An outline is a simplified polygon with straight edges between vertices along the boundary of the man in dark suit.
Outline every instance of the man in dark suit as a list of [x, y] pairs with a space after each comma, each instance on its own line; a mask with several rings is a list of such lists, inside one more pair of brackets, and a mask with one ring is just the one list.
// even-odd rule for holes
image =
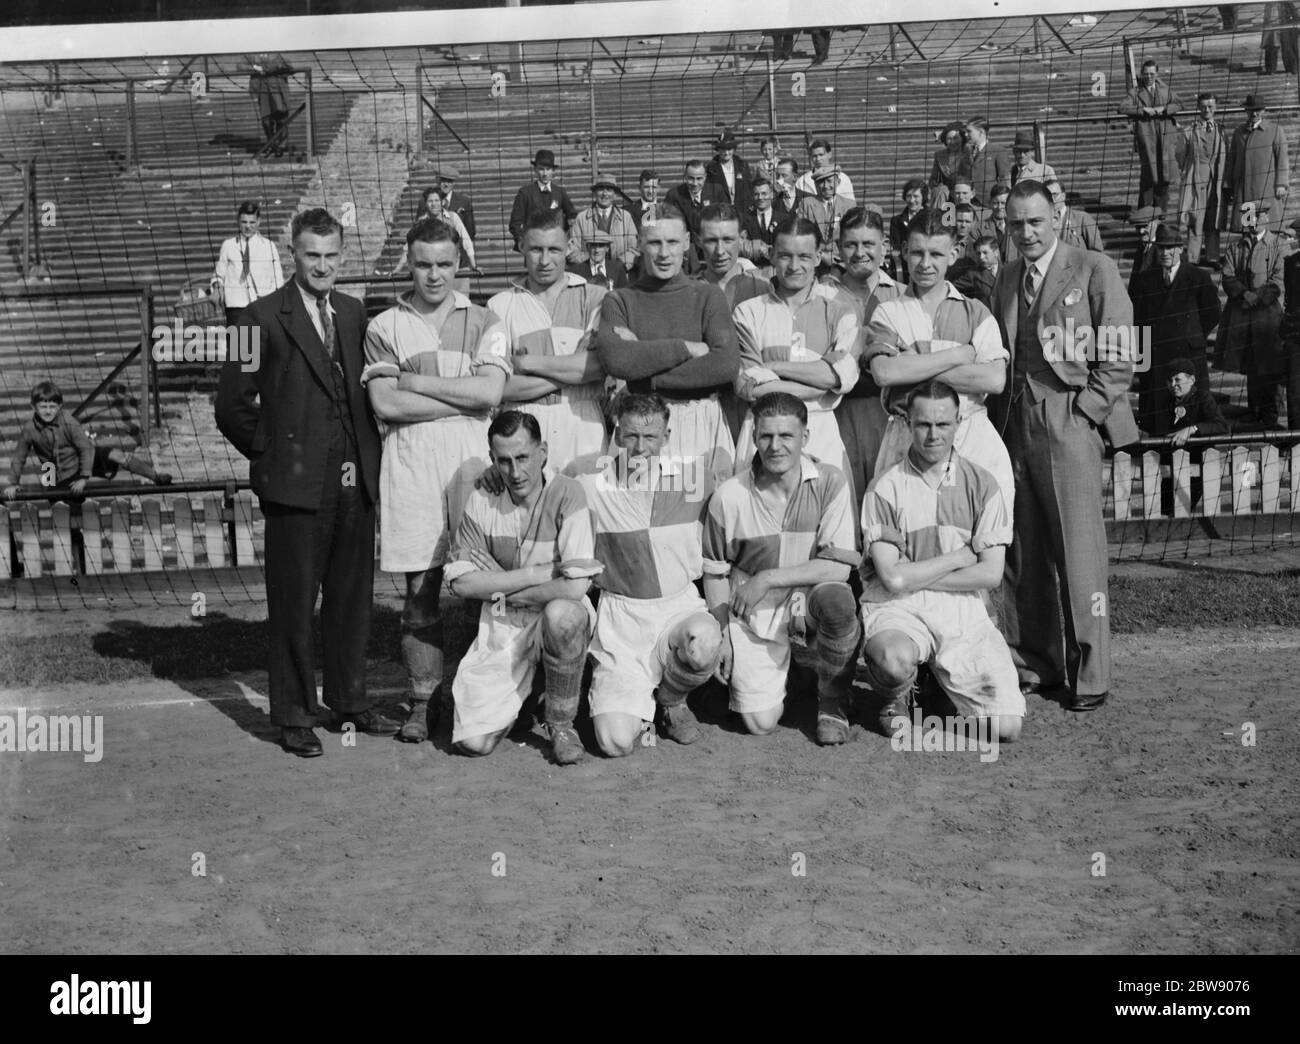
[[534, 179], [519, 189], [513, 202], [508, 227], [515, 244], [515, 249], [519, 250], [523, 229], [528, 217], [535, 213], [556, 210], [562, 211], [567, 227], [577, 216], [577, 210], [564, 188], [554, 183], [553, 179], [557, 170], [555, 154], [550, 150], [542, 149], [537, 151], [532, 162]]
[[1190, 358], [1196, 367], [1196, 378], [1202, 388], [1208, 388], [1207, 339], [1216, 328], [1222, 315], [1218, 293], [1208, 272], [1188, 262], [1183, 255], [1183, 238], [1172, 225], [1161, 225], [1156, 235], [1157, 266], [1137, 274], [1131, 291], [1135, 325], [1142, 331], [1150, 331], [1150, 357], [1136, 375], [1139, 397], [1137, 422], [1144, 431], [1154, 431], [1153, 424], [1163, 402], [1169, 362], [1183, 357]]
[[728, 130], [722, 134], [714, 145], [714, 158], [706, 166], [706, 183], [712, 187], [715, 201], [731, 203], [740, 213], [744, 213], [752, 202], [751, 184], [753, 176], [746, 162], [736, 155], [737, 138]]
[[323, 699], [339, 720], [372, 735], [394, 735], [399, 725], [375, 711], [366, 692], [365, 675], [375, 564], [375, 507], [378, 497], [380, 449], [377, 427], [361, 383], [365, 309], [354, 297], [332, 293], [342, 254], [342, 226], [325, 209], [316, 208], [296, 215], [291, 226], [295, 277], [277, 291], [256, 301], [241, 313], [240, 324], [260, 355], [250, 370], [233, 358], [223, 365], [215, 410], [218, 428], [250, 462], [250, 481], [266, 519], [264, 559], [267, 585], [270, 714], [286, 751], [307, 758], [323, 753], [314, 729], [318, 712], [311, 624], [317, 595], [322, 590]]
[[[1110, 685], [1107, 539], [1102, 514], [1102, 432], [1119, 448], [1135, 441], [1139, 435], [1126, 399], [1133, 372], [1131, 352], [1104, 350], [1120, 328], [1132, 336], [1132, 308], [1114, 262], [1104, 255], [1058, 242], [1053, 226], [1053, 200], [1041, 182], [1027, 180], [1014, 187], [1008, 201], [1008, 222], [1020, 256], [1002, 268], [992, 290], [993, 309], [1011, 357], [1008, 385], [995, 406], [995, 419], [1007, 443], [1015, 480], [1014, 534], [1003, 585], [1003, 627], [1026, 692], [1055, 692], [1072, 711], [1090, 711], [1104, 704]], [[1097, 351], [1076, 339], [1088, 330], [1104, 345]], [[1064, 636], [1058, 618], [1058, 606], [1064, 617]]]
[[433, 173], [438, 181], [438, 191], [442, 198], [444, 211], [454, 213], [459, 217], [471, 240], [476, 239], [476, 227], [472, 203], [463, 192], [454, 190], [455, 183], [460, 174], [455, 167], [444, 165]]
[[742, 241], [742, 256], [760, 265], [768, 262], [774, 242], [776, 228], [785, 214], [776, 209], [773, 186], [767, 180], [759, 178], [752, 184], [753, 204], [749, 211], [743, 214], [741, 227]]
[[618, 289], [626, 286], [629, 280], [627, 270], [620, 260], [609, 256], [613, 238], [608, 232], [596, 230], [584, 237], [584, 250], [587, 256], [585, 261], [569, 264], [567, 270], [581, 276], [590, 283], [603, 286], [608, 290]]

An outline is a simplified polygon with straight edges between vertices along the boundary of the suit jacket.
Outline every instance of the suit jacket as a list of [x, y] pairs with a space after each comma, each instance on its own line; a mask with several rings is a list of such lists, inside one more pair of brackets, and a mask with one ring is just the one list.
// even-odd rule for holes
[[559, 210], [563, 213], [567, 227], [577, 217], [577, 210], [564, 188], [552, 181], [549, 190], [543, 191], [537, 181], [533, 180], [519, 189], [513, 203], [508, 227], [517, 249], [521, 239], [523, 227], [529, 216], [534, 213], [552, 210]]
[[1248, 201], [1273, 203], [1277, 187], [1289, 186], [1289, 163], [1287, 137], [1279, 125], [1266, 118], [1262, 120], [1260, 127], [1251, 132], [1244, 123], [1234, 131], [1229, 150], [1225, 176], [1224, 207], [1230, 209], [1232, 231], [1241, 231], [1240, 205]]
[[1209, 273], [1184, 259], [1180, 263], [1170, 287], [1164, 285], [1162, 268], [1153, 268], [1139, 273], [1133, 285], [1134, 323], [1140, 328], [1149, 327], [1151, 331], [1152, 366], [1145, 383], [1164, 380], [1164, 375], [1158, 372], [1163, 364], [1180, 356], [1192, 358], [1206, 355], [1208, 337], [1217, 327], [1222, 315], [1218, 292]]
[[728, 202], [725, 191], [719, 193], [716, 186], [706, 182], [701, 191], [701, 201], [699, 205], [694, 204], [691, 198], [689, 189], [683, 182], [668, 192], [665, 198], [665, 204], [669, 204], [682, 213], [686, 220], [693, 243], [697, 243], [700, 229], [700, 215], [703, 209], [714, 203]]
[[1204, 219], [1207, 227], [1217, 227], [1223, 211], [1219, 204], [1223, 192], [1228, 150], [1228, 142], [1217, 119], [1210, 127], [1204, 127], [1199, 117], [1184, 128], [1177, 156], [1182, 184], [1180, 195], [1180, 212], [1186, 214], [1205, 207]]
[[577, 274], [591, 283], [605, 286], [607, 290], [619, 289], [627, 285], [629, 281], [627, 269], [618, 258], [608, 257], [605, 263], [605, 279], [598, 279], [592, 276], [590, 260], [586, 259], [578, 263], [570, 264], [566, 270]]
[[[260, 350], [256, 368], [246, 372], [237, 358], [223, 363], [215, 409], [217, 427], [240, 453], [249, 459], [251, 487], [259, 499], [294, 508], [318, 510], [326, 481], [338, 481], [338, 476], [325, 474], [332, 421], [334, 388], [328, 355], [294, 279], [280, 289], [256, 301], [240, 313], [239, 327], [248, 327]], [[373, 504], [378, 501], [380, 437], [361, 378], [366, 315], [363, 303], [336, 290], [329, 297], [335, 313], [339, 355], [359, 449], [359, 479]]]
[[[1060, 243], [1037, 296], [1039, 337], [1048, 326], [1064, 332], [1070, 319], [1074, 328], [1133, 327], [1132, 307], [1114, 262], [1105, 255]], [[1134, 371], [1132, 359], [1098, 358], [1088, 361], [1069, 357], [1071, 353], [1051, 353], [1063, 356], [1046, 360], [1060, 381], [1078, 391], [1074, 406], [1105, 432], [1113, 446], [1120, 447], [1136, 442], [1140, 435], [1127, 399]], [[1006, 391], [998, 396], [990, 411], [1000, 431], [1004, 431], [1009, 418], [1014, 373], [1019, 302], [1026, 262], [1022, 255], [1001, 268], [992, 292], [992, 309], [1010, 354]]]
[[472, 204], [470, 200], [464, 193], [452, 190], [444, 199], [444, 209], [456, 214], [460, 219], [471, 239], [476, 239], [476, 226]]
[[1099, 252], [1104, 252], [1104, 246], [1095, 217], [1085, 211], [1067, 207], [1059, 235], [1061, 240], [1071, 245]]
[[[613, 240], [609, 253], [610, 257], [620, 259], [626, 267], [633, 264], [639, 255], [638, 244], [638, 226], [630, 214], [615, 204], [611, 209], [609, 233]], [[585, 245], [591, 234], [599, 229], [595, 206], [581, 211], [570, 227], [570, 239], [568, 249], [568, 259], [575, 262], [587, 260]]]
[[[752, 261], [766, 260], [774, 243], [775, 229], [787, 215], [783, 212], [778, 210], [774, 204], [769, 213], [769, 221], [765, 224], [761, 223], [756, 213], [751, 209], [742, 215], [741, 229], [742, 235], [742, 256]], [[766, 251], [758, 249], [758, 244], [765, 244]]]
[[753, 173], [746, 162], [738, 156], [733, 155], [733, 161], [735, 188], [734, 193], [729, 190], [720, 162], [716, 159], [709, 161], [706, 165], [706, 185], [713, 186], [715, 198], [726, 199], [742, 213], [752, 204], [752, 194], [751, 183], [754, 177]]
[[990, 202], [993, 188], [1000, 184], [1009, 188], [1011, 184], [1011, 168], [1013, 164], [1013, 157], [1008, 150], [996, 148], [990, 141], [979, 153], [970, 148], [969, 170], [976, 200], [986, 207]]

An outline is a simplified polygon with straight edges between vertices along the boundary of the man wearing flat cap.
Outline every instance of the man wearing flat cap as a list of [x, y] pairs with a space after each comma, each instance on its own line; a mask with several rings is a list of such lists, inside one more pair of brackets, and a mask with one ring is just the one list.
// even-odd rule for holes
[[1246, 375], [1247, 404], [1257, 427], [1267, 431], [1278, 427], [1278, 393], [1287, 369], [1281, 334], [1282, 308], [1281, 299], [1284, 287], [1284, 249], [1282, 237], [1268, 231], [1270, 205], [1265, 201], [1256, 206], [1250, 201], [1240, 204], [1236, 219], [1244, 228], [1243, 234], [1226, 253], [1222, 273], [1222, 283], [1227, 299], [1219, 341], [1218, 368]]
[[714, 157], [706, 166], [706, 183], [713, 187], [714, 200], [718, 202], [729, 202], [741, 213], [745, 212], [752, 202], [752, 185], [753, 175], [747, 163], [736, 155], [737, 140], [732, 132], [726, 131], [714, 142]]
[[568, 258], [571, 265], [587, 261], [586, 244], [594, 233], [601, 232], [610, 237], [610, 256], [620, 261], [625, 268], [631, 268], [639, 256], [637, 247], [638, 231], [636, 223], [631, 215], [615, 203], [617, 185], [610, 177], [598, 177], [592, 187], [593, 205], [580, 213], [571, 225]]
[[1225, 206], [1229, 207], [1233, 231], [1243, 231], [1242, 215], [1246, 204], [1253, 203], [1257, 212], [1266, 201], [1270, 204], [1270, 231], [1281, 230], [1289, 183], [1288, 139], [1279, 124], [1265, 118], [1266, 105], [1259, 96], [1252, 94], [1245, 98], [1246, 120], [1234, 133], [1229, 149], [1225, 181]]
[[1150, 355], [1145, 367], [1137, 367], [1136, 379], [1139, 396], [1137, 421], [1143, 430], [1152, 431], [1165, 397], [1168, 364], [1176, 358], [1193, 359], [1199, 384], [1208, 389], [1207, 340], [1222, 318], [1218, 292], [1209, 273], [1189, 262], [1184, 253], [1184, 239], [1178, 230], [1170, 224], [1159, 227], [1154, 242], [1157, 264], [1136, 276], [1131, 292], [1137, 329], [1150, 331]]
[[618, 289], [627, 285], [629, 280], [627, 269], [618, 258], [610, 256], [613, 239], [608, 233], [598, 230], [590, 233], [586, 236], [583, 243], [586, 259], [579, 262], [571, 262], [568, 267], [568, 271], [580, 276], [588, 282], [603, 287], [608, 290]]
[[519, 251], [523, 227], [531, 215], [556, 209], [562, 213], [567, 227], [577, 217], [577, 211], [565, 190], [553, 182], [556, 169], [556, 161], [553, 151], [546, 149], [539, 149], [532, 162], [533, 180], [519, 189], [513, 203], [508, 227], [515, 244], [515, 249]]
[[1134, 147], [1140, 160], [1139, 207], [1150, 205], [1165, 209], [1171, 183], [1177, 180], [1178, 169], [1176, 156], [1179, 140], [1176, 116], [1182, 106], [1180, 99], [1158, 76], [1158, 68], [1155, 60], [1147, 59], [1142, 65], [1137, 84], [1129, 91], [1120, 107], [1120, 112], [1134, 120]]
[[460, 176], [458, 169], [449, 165], [442, 165], [433, 172], [439, 193], [442, 198], [444, 212], [453, 213], [459, 217], [471, 240], [476, 237], [476, 227], [472, 203], [463, 191], [455, 191], [455, 184]]
[[817, 168], [811, 173], [818, 195], [801, 199], [796, 208], [796, 215], [818, 226], [822, 261], [819, 266], [819, 275], [829, 271], [834, 261], [835, 248], [838, 243], [840, 222], [844, 214], [853, 209], [854, 203], [837, 192], [841, 171], [837, 165]]
[[1138, 275], [1157, 266], [1156, 248], [1154, 244], [1157, 233], [1163, 222], [1163, 216], [1154, 206], [1145, 206], [1132, 211], [1129, 218], [1129, 223], [1134, 226], [1138, 234], [1139, 242], [1131, 258], [1131, 271], [1128, 289], [1131, 297], [1134, 292]]
[[1041, 182], [1056, 178], [1056, 174], [1052, 166], [1039, 162], [1035, 157], [1037, 145], [1033, 131], [1021, 131], [1016, 132], [1012, 148], [1015, 160], [1011, 172], [1011, 182], [1013, 186], [1021, 181], [1030, 180]]

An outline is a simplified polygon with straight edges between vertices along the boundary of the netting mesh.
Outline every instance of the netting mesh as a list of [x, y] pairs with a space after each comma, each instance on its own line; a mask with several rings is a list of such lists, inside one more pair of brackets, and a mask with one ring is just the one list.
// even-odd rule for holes
[[[141, 571], [140, 590], [190, 590], [189, 570], [258, 564], [260, 524], [247, 492], [228, 498], [221, 486], [247, 481], [247, 464], [217, 432], [211, 417], [217, 367], [197, 362], [141, 365], [153, 324], [197, 315], [180, 304], [183, 288], [210, 278], [220, 242], [233, 233], [239, 200], [262, 203], [262, 231], [278, 243], [287, 266], [287, 222], [302, 206], [326, 205], [350, 227], [344, 287], [379, 308], [393, 296], [404, 234], [436, 168], [454, 164], [474, 208], [478, 267], [465, 286], [480, 299], [501, 288], [518, 263], [506, 228], [510, 205], [537, 148], [556, 152], [560, 178], [581, 209], [596, 171], [635, 193], [637, 171], [651, 166], [667, 189], [678, 183], [685, 160], [709, 158], [709, 143], [725, 128], [738, 135], [742, 158], [757, 159], [759, 139], [773, 133], [803, 168], [811, 138], [828, 137], [860, 200], [897, 213], [902, 182], [929, 174], [939, 129], [950, 120], [986, 116], [995, 146], [1006, 147], [1017, 130], [1037, 129], [1074, 206], [1090, 212], [1126, 280], [1138, 242], [1128, 220], [1139, 188], [1130, 121], [1116, 111], [1131, 82], [1130, 62], [1152, 56], [1189, 113], [1199, 91], [1217, 91], [1226, 127], [1236, 124], [1245, 94], [1261, 94], [1294, 143], [1298, 139], [1296, 77], [1260, 74], [1260, 6], [1241, 8], [1237, 32], [1225, 34], [1213, 9], [840, 28], [826, 62], [812, 66], [809, 38], [800, 36], [793, 59], [777, 60], [763, 32], [384, 50], [285, 53], [290, 119], [282, 156], [268, 153], [244, 55], [7, 65], [0, 74], [0, 219], [12, 213], [1, 253], [0, 436], [9, 451], [30, 411], [27, 397], [37, 380], [53, 379], [99, 446], [117, 446], [195, 488], [87, 503], [82, 515], [100, 523], [89, 571]], [[1271, 452], [1257, 445], [1225, 458], [1218, 524], [1149, 516], [1150, 460], [1117, 473], [1132, 484], [1112, 531], [1117, 557], [1181, 557], [1288, 544], [1295, 488], [1289, 447]], [[34, 501], [9, 511], [5, 571], [64, 573], [82, 566], [83, 548], [65, 547], [49, 504]], [[1242, 378], [1216, 372], [1211, 383], [1230, 413], [1245, 408]], [[37, 461], [27, 461], [23, 488], [40, 490]], [[236, 570], [220, 582], [231, 598], [244, 590]]]

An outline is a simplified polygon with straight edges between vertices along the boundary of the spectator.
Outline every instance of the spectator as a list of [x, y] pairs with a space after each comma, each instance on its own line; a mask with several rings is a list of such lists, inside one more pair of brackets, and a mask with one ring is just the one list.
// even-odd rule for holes
[[1179, 216], [1187, 241], [1189, 260], [1194, 264], [1201, 263], [1204, 242], [1204, 263], [1216, 267], [1220, 264], [1219, 227], [1227, 212], [1224, 207], [1225, 179], [1228, 144], [1221, 126], [1215, 119], [1217, 100], [1213, 92], [1203, 92], [1197, 95], [1197, 117], [1182, 133], [1178, 158], [1181, 183], [1179, 206]]
[[700, 220], [703, 209], [714, 203], [727, 201], [718, 195], [712, 186], [707, 185], [706, 164], [694, 158], [686, 164], [683, 182], [668, 193], [664, 202], [678, 212], [685, 222], [690, 238], [691, 249], [689, 250], [686, 271], [690, 273], [697, 270], [700, 245]]
[[956, 177], [971, 178], [971, 158], [964, 141], [964, 125], [959, 121], [952, 121], [937, 133], [937, 139], [942, 145], [935, 153], [929, 184], [932, 206], [940, 207], [949, 199]]
[[754, 202], [744, 217], [741, 228], [742, 236], [742, 256], [758, 264], [767, 262], [774, 242], [775, 231], [781, 216], [774, 207], [774, 193], [772, 185], [765, 179], [760, 178], [753, 183], [752, 188]]
[[[811, 196], [818, 195], [813, 176], [815, 170], [833, 167], [836, 165], [833, 148], [827, 139], [815, 139], [809, 144], [810, 164], [809, 170], [799, 177], [795, 184], [797, 190]], [[851, 203], [855, 201], [854, 189], [848, 176], [841, 171], [835, 192], [846, 199]]]
[[288, 77], [291, 67], [280, 53], [262, 52], [247, 56], [247, 63], [251, 71], [248, 88], [257, 108], [266, 143], [263, 148], [269, 148], [276, 157], [284, 155], [287, 146], [289, 105], [287, 95]]
[[1143, 63], [1137, 84], [1130, 90], [1120, 108], [1121, 113], [1134, 120], [1134, 145], [1140, 161], [1140, 180], [1138, 206], [1154, 205], [1161, 211], [1165, 210], [1171, 182], [1177, 175], [1176, 155], [1178, 138], [1176, 115], [1182, 107], [1180, 99], [1158, 78], [1158, 68], [1155, 60], [1147, 59]]
[[462, 192], [455, 191], [454, 187], [460, 172], [453, 166], [445, 165], [432, 173], [438, 182], [438, 191], [442, 199], [442, 208], [444, 212], [455, 215], [459, 218], [467, 233], [470, 240], [476, 238], [476, 226], [472, 204], [469, 198]]
[[479, 271], [477, 266], [475, 247], [468, 229], [457, 214], [444, 208], [444, 198], [437, 188], [427, 188], [422, 194], [420, 214], [414, 224], [426, 218], [434, 218], [442, 221], [456, 231], [460, 241], [462, 264], [475, 272]]
[[1033, 131], [1017, 131], [1013, 144], [1014, 162], [1011, 175], [1011, 182], [1013, 186], [1022, 181], [1029, 180], [1041, 182], [1056, 176], [1053, 168], [1049, 165], [1039, 162], [1036, 157], [1037, 143]]
[[842, 218], [853, 206], [852, 202], [838, 193], [837, 186], [841, 173], [838, 167], [818, 168], [813, 174], [818, 193], [816, 197], [807, 197], [800, 201], [795, 214], [818, 227], [822, 262], [820, 271], [824, 274], [834, 262], [835, 249], [839, 239], [839, 226]]
[[275, 244], [259, 233], [260, 205], [253, 201], [244, 201], [238, 206], [237, 215], [239, 233], [222, 243], [211, 283], [212, 289], [219, 294], [224, 305], [227, 324], [232, 325], [238, 312], [257, 299], [278, 289], [285, 281], [280, 255]]
[[990, 215], [982, 227], [982, 233], [992, 236], [996, 240], [1001, 260], [1004, 264], [1013, 259], [1017, 254], [1014, 238], [1009, 235], [1006, 217], [1006, 208], [1010, 190], [1006, 187], [999, 184], [993, 189], [990, 201]]
[[171, 474], [155, 471], [148, 462], [120, 449], [94, 445], [76, 419], [62, 410], [63, 395], [53, 381], [45, 380], [34, 386], [30, 399], [33, 409], [33, 416], [20, 430], [10, 467], [10, 483], [3, 491], [5, 500], [13, 500], [19, 492], [22, 472], [29, 456], [35, 456], [41, 465], [41, 488], [47, 492], [65, 491], [78, 498], [94, 480], [111, 481], [122, 468], [160, 486], [172, 483]]
[[629, 210], [639, 233], [643, 221], [647, 219], [654, 221], [660, 216], [661, 204], [658, 197], [659, 189], [659, 177], [654, 170], [648, 168], [641, 171], [638, 178], [639, 198], [631, 204]]
[[1183, 241], [1177, 229], [1170, 225], [1158, 228], [1154, 244], [1159, 264], [1142, 272], [1136, 277], [1131, 291], [1135, 326], [1149, 337], [1150, 356], [1147, 368], [1137, 373], [1138, 405], [1137, 419], [1140, 427], [1150, 431], [1154, 417], [1162, 410], [1167, 366], [1174, 358], [1190, 358], [1195, 362], [1197, 378], [1204, 387], [1208, 387], [1207, 343], [1221, 318], [1219, 295], [1208, 272], [1186, 262], [1182, 250]]
[[975, 216], [976, 223], [981, 225], [989, 218], [989, 211], [975, 202], [973, 181], [963, 174], [954, 179], [950, 200], [955, 205], [959, 206], [964, 204], [971, 207]]
[[977, 204], [988, 207], [990, 205], [992, 192], [995, 186], [1001, 185], [1010, 190], [1012, 158], [1007, 150], [993, 147], [989, 140], [990, 127], [986, 119], [981, 116], [967, 120], [965, 127], [970, 155], [969, 169]]
[[1276, 74], [1278, 52], [1281, 52], [1286, 73], [1294, 75], [1300, 67], [1300, 29], [1296, 25], [1298, 18], [1295, 4], [1287, 2], [1265, 4], [1261, 45], [1264, 57], [1263, 72], [1267, 75]]
[[737, 140], [732, 132], [728, 131], [722, 134], [714, 145], [714, 157], [706, 166], [706, 181], [713, 189], [714, 200], [730, 202], [740, 213], [746, 211], [752, 202], [751, 187], [753, 175], [745, 161], [736, 155]]
[[1279, 427], [1277, 397], [1287, 366], [1280, 336], [1284, 266], [1282, 237], [1269, 232], [1264, 211], [1256, 214], [1253, 228], [1247, 216], [1247, 230], [1227, 252], [1222, 273], [1222, 284], [1228, 299], [1220, 333], [1222, 343], [1220, 369], [1245, 374], [1248, 408], [1257, 426], [1267, 431]]
[[1104, 246], [1096, 220], [1085, 211], [1074, 209], [1068, 206], [1066, 192], [1059, 180], [1053, 177], [1043, 182], [1052, 196], [1054, 212], [1053, 223], [1060, 241], [1085, 249], [1104, 253]]
[[1158, 231], [1162, 224], [1162, 217], [1154, 207], [1148, 206], [1136, 210], [1131, 213], [1129, 221], [1138, 231], [1139, 241], [1131, 260], [1131, 274], [1128, 286], [1130, 297], [1134, 292], [1137, 280], [1142, 273], [1157, 266], [1158, 262], [1155, 240]]
[[570, 262], [581, 262], [587, 259], [585, 244], [593, 233], [599, 231], [608, 234], [611, 239], [610, 253], [625, 269], [634, 266], [639, 255], [637, 248], [638, 229], [632, 216], [613, 201], [618, 189], [616, 183], [610, 178], [598, 178], [592, 186], [594, 201], [592, 206], [582, 211], [571, 226], [568, 258]]
[[799, 170], [797, 162], [789, 157], [783, 157], [777, 162], [778, 180], [774, 185], [775, 194], [774, 207], [780, 216], [793, 214], [797, 208], [798, 202], [807, 195], [816, 193], [805, 193], [798, 188], [798, 178]]
[[1247, 213], [1246, 204], [1253, 204], [1255, 214], [1265, 209], [1266, 202], [1273, 214], [1271, 227], [1275, 230], [1282, 228], [1285, 204], [1289, 189], [1289, 161], [1287, 136], [1280, 125], [1264, 118], [1266, 106], [1258, 96], [1251, 94], [1245, 98], [1246, 121], [1234, 131], [1228, 154], [1226, 178], [1225, 207], [1231, 207], [1232, 231], [1242, 231], [1241, 215]]
[[963, 295], [984, 304], [986, 308], [991, 307], [992, 289], [1002, 264], [997, 241], [993, 236], [985, 234], [978, 237], [974, 244], [974, 259], [954, 264], [950, 270], [950, 280]]
[[563, 213], [567, 227], [577, 216], [577, 211], [563, 187], [553, 184], [556, 167], [555, 155], [551, 150], [539, 149], [532, 162], [534, 179], [519, 189], [513, 203], [509, 223], [509, 230], [515, 244], [515, 250], [519, 250], [524, 224], [531, 215], [540, 211], [559, 210]]
[[[1198, 379], [1195, 365], [1190, 359], [1180, 358], [1168, 362], [1159, 375], [1163, 380], [1158, 408], [1149, 419], [1149, 427], [1143, 426], [1154, 435], [1168, 435], [1172, 449], [1184, 447], [1190, 438], [1227, 434], [1229, 428], [1214, 397], [1204, 382]], [[1189, 512], [1201, 502], [1203, 491], [1201, 472], [1203, 450], [1198, 448], [1190, 450]], [[1164, 475], [1161, 482], [1161, 514], [1167, 517], [1175, 515], [1173, 475]], [[1171, 449], [1160, 452], [1161, 471], [1172, 470], [1173, 458]]]
[[770, 183], [774, 184], [778, 181], [779, 173], [777, 168], [780, 148], [779, 141], [774, 135], [763, 138], [760, 144], [761, 159], [753, 165], [753, 173], [756, 179], [760, 177], [765, 179]]
[[902, 186], [901, 197], [905, 207], [890, 220], [890, 243], [893, 260], [894, 278], [900, 282], [905, 282], [907, 278], [907, 265], [903, 250], [907, 237], [907, 230], [912, 220], [927, 204], [928, 186], [923, 178], [911, 178]]
[[603, 287], [607, 290], [619, 289], [627, 285], [629, 281], [627, 269], [618, 258], [609, 256], [613, 240], [609, 233], [596, 230], [587, 234], [584, 241], [585, 255], [586, 259], [580, 262], [569, 264], [568, 270], [580, 276], [588, 282]]
[[956, 234], [954, 245], [959, 260], [964, 259], [974, 261], [975, 240], [978, 236], [975, 208], [968, 203], [957, 203], [954, 210], [954, 226]]

